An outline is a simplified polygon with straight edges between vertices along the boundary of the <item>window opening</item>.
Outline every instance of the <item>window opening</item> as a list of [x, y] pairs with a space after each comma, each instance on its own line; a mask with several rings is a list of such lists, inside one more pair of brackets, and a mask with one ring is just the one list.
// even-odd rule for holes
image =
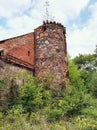
[[28, 56], [30, 56], [30, 51], [28, 51]]
[[42, 27], [43, 32], [46, 31], [47, 27], [45, 26]]
[[0, 57], [3, 56], [3, 50], [0, 50]]

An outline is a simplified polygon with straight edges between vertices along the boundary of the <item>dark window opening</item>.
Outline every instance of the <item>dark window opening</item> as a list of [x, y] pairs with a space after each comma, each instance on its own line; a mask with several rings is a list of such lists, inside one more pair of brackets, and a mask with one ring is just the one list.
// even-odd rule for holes
[[69, 71], [67, 71], [66, 76], [68, 79], [69, 77]]
[[56, 52], [60, 52], [60, 49], [58, 48], [57, 47]]
[[28, 56], [30, 56], [30, 51], [28, 51]]
[[63, 33], [65, 36], [66, 33], [64, 29]]
[[43, 26], [42, 30], [45, 31], [46, 31], [47, 27], [45, 26]]
[[3, 50], [0, 50], [0, 57], [3, 56]]
[[35, 76], [35, 69], [33, 69], [33, 76]]

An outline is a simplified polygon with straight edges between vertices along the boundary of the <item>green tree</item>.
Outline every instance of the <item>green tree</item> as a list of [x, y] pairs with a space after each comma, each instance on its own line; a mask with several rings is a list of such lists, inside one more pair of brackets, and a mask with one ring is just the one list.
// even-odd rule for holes
[[89, 72], [91, 72], [95, 70], [96, 69], [95, 66], [96, 68], [95, 63], [95, 58], [96, 60], [95, 54], [88, 54], [86, 55], [80, 55], [74, 58], [73, 60], [76, 65], [78, 65], [78, 68], [81, 69], [85, 69]]
[[69, 77], [71, 85], [75, 87], [80, 90], [84, 89], [85, 88], [84, 85], [84, 81], [81, 77], [81, 70], [79, 70], [77, 65], [74, 65], [76, 64], [72, 61], [70, 61], [69, 64]]
[[27, 81], [24, 83], [25, 84], [21, 86], [19, 90], [20, 92], [20, 103], [22, 104], [25, 111], [30, 113], [34, 111], [36, 111], [40, 109], [41, 109], [43, 103], [42, 98], [42, 94], [43, 88], [41, 82], [40, 84], [36, 82], [35, 78], [30, 75], [27, 75], [25, 80]]

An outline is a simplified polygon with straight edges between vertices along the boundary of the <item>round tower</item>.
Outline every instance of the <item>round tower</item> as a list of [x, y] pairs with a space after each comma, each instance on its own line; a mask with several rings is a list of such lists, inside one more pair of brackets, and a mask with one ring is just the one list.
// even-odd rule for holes
[[[54, 77], [53, 84], [56, 88], [57, 90], [57, 85], [58, 86], [62, 86], [67, 77], [68, 71], [66, 56], [67, 56], [66, 39], [66, 35], [65, 37], [66, 32], [66, 28], [62, 25], [59, 23], [54, 22], [50, 22], [46, 21], [47, 22], [44, 22], [42, 26], [41, 26], [36, 29], [35, 30], [35, 76], [38, 77], [43, 77], [45, 80], [45, 75], [46, 77], [48, 73], [49, 74]], [[62, 89], [60, 87], [58, 87], [59, 90], [59, 88]]]

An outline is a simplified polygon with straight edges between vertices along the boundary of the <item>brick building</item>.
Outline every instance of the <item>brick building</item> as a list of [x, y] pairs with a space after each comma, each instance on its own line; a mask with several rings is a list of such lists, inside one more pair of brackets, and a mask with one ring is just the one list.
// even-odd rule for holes
[[0, 41], [0, 78], [2, 78], [5, 74], [7, 72], [13, 75], [14, 74], [21, 70], [23, 68], [24, 68], [31, 73], [31, 74], [36, 76], [36, 77], [40, 76], [44, 78], [46, 77], [44, 76], [48, 73], [55, 76], [53, 83], [56, 85], [62, 85], [68, 74], [68, 68], [66, 58], [67, 53], [66, 42], [66, 38], [65, 33], [66, 35], [66, 30], [64, 26], [58, 23], [54, 22], [51, 22], [45, 21], [42, 26], [40, 26], [34, 30], [34, 32], [20, 36], [12, 38], [6, 40]]

